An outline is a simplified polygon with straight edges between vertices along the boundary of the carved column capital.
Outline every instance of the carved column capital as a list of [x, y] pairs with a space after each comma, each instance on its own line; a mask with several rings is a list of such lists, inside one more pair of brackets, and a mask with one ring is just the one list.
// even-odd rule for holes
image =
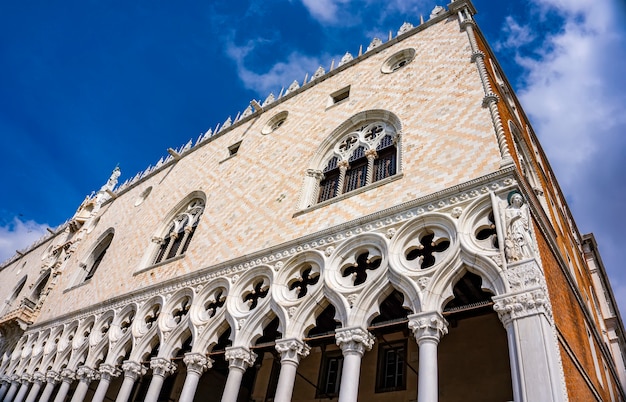
[[277, 351], [281, 356], [281, 362], [287, 361], [299, 364], [300, 359], [307, 356], [310, 352], [310, 348], [307, 344], [302, 341], [298, 339], [293, 338], [291, 339], [286, 339], [276, 340], [275, 347]]
[[203, 354], [197, 353], [186, 353], [182, 361], [185, 363], [188, 372], [194, 372], [198, 374], [198, 375], [202, 375], [207, 369], [211, 368], [214, 361], [208, 358]]
[[426, 312], [410, 315], [406, 318], [410, 319], [408, 325], [413, 332], [417, 342], [419, 344], [424, 341], [433, 341], [436, 343], [440, 342], [441, 337], [448, 333], [448, 323], [442, 315], [441, 313], [435, 311], [431, 312]]
[[50, 370], [45, 373], [46, 381], [53, 384], [58, 384], [56, 383], [60, 382], [60, 376], [58, 372], [51, 370]]
[[76, 375], [77, 379], [84, 382], [89, 383], [92, 381], [99, 380], [100, 378], [100, 373], [97, 371], [87, 366], [80, 366], [77, 370]]
[[365, 351], [370, 351], [375, 341], [375, 337], [367, 331], [359, 327], [352, 328], [338, 329], [335, 335], [336, 343], [342, 350], [343, 354], [356, 353], [362, 356]]
[[46, 376], [42, 373], [38, 371], [37, 371], [33, 374], [32, 379], [33, 383], [37, 384], [41, 386], [46, 380]]
[[169, 376], [175, 372], [177, 367], [175, 364], [168, 359], [156, 357], [157, 358], [152, 358], [150, 362], [150, 366], [153, 372], [153, 375], [157, 375], [163, 377]]
[[76, 372], [72, 370], [66, 368], [61, 371], [60, 376], [62, 381], [65, 382], [71, 383], [72, 382], [76, 379]]
[[375, 149], [369, 149], [364, 152], [364, 153], [367, 159], [375, 159], [378, 155], [377, 150]]
[[545, 289], [541, 287], [514, 294], [509, 294], [493, 297], [495, 303], [493, 307], [505, 327], [509, 325], [514, 320], [521, 319], [532, 315], [543, 314], [552, 322], [551, 310], [547, 293]]
[[31, 383], [33, 379], [32, 375], [28, 374], [29, 373], [25, 373], [21, 375], [20, 382], [23, 384]]
[[253, 365], [257, 357], [255, 353], [243, 347], [227, 347], [225, 353], [225, 358], [229, 363], [229, 368], [238, 368], [244, 370]]
[[132, 361], [124, 361], [122, 365], [122, 370], [125, 377], [129, 377], [135, 381], [141, 376], [145, 375], [147, 370], [144, 366], [136, 362]]
[[114, 377], [118, 377], [122, 372], [121, 370], [112, 365], [102, 363], [99, 367], [100, 375], [101, 379], [108, 381], [109, 381]]

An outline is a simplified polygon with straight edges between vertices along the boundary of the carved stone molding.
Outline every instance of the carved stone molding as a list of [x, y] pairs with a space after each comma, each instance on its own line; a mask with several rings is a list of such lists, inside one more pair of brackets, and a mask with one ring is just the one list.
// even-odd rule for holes
[[207, 369], [212, 368], [213, 360], [208, 358], [204, 355], [199, 353], [186, 353], [182, 361], [185, 363], [188, 372], [193, 372], [201, 376]]
[[168, 376], [174, 373], [177, 368], [176, 364], [172, 363], [169, 359], [161, 358], [157, 357], [150, 360], [150, 366], [152, 370], [153, 375], [164, 377]]
[[275, 346], [276, 350], [281, 356], [281, 362], [292, 362], [296, 364], [299, 364], [300, 359], [307, 356], [310, 352], [310, 348], [307, 344], [300, 340], [294, 338], [290, 339], [285, 339], [277, 340]]
[[72, 382], [76, 379], [76, 375], [75, 371], [66, 368], [61, 371], [60, 376], [62, 381], [65, 382], [71, 383]]
[[432, 311], [434, 312], [427, 312], [410, 315], [408, 316], [409, 322], [408, 326], [413, 332], [417, 342], [420, 343], [427, 340], [438, 343], [442, 337], [448, 333], [448, 323], [440, 312]]
[[520, 291], [528, 289], [533, 289], [539, 287], [544, 287], [545, 283], [542, 272], [536, 260], [532, 259], [521, 263], [513, 263], [509, 264], [504, 274], [509, 283], [512, 292]]
[[132, 361], [124, 361], [122, 365], [122, 370], [125, 377], [129, 377], [135, 381], [141, 376], [145, 375], [147, 370], [144, 366], [136, 362]]
[[33, 379], [32, 375], [28, 374], [29, 373], [25, 373], [21, 376], [20, 380], [22, 384], [26, 384], [31, 383]]
[[32, 379], [33, 383], [37, 384], [41, 386], [46, 380], [46, 375], [38, 371], [37, 371], [33, 374]]
[[114, 366], [107, 364], [101, 364], [99, 368], [101, 379], [109, 381], [114, 377], [118, 377], [122, 372], [122, 371]]
[[87, 366], [80, 366], [77, 370], [76, 375], [77, 379], [84, 382], [90, 383], [91, 381], [95, 381], [100, 379], [100, 373], [97, 371]]
[[53, 384], [58, 384], [56, 383], [60, 382], [60, 376], [58, 372], [51, 370], [50, 370], [45, 373], [46, 381]]
[[228, 347], [225, 352], [225, 358], [229, 363], [229, 368], [236, 368], [244, 370], [253, 365], [257, 357], [255, 353], [243, 347]]
[[361, 328], [355, 327], [357, 328], [349, 328], [337, 330], [335, 335], [336, 339], [336, 344], [341, 348], [344, 355], [351, 353], [357, 353], [362, 356], [365, 351], [370, 351], [375, 341], [375, 337], [367, 331]]
[[543, 314], [552, 321], [551, 309], [547, 293], [544, 288], [535, 288], [521, 293], [498, 296], [493, 298], [495, 303], [493, 307], [503, 324], [506, 326], [514, 320], [521, 319], [534, 315]]

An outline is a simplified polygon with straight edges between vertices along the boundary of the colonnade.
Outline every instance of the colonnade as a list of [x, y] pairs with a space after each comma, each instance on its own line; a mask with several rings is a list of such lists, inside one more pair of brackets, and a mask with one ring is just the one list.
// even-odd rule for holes
[[[100, 364], [99, 371], [82, 365], [75, 371], [65, 369], [58, 373], [50, 371], [44, 375], [38, 371], [33, 376], [26, 374], [21, 377], [2, 378], [0, 397], [3, 402], [50, 402], [54, 389], [58, 388], [54, 402], [61, 402], [65, 400], [73, 382], [78, 381], [70, 402], [83, 402], [92, 381], [100, 381], [90, 402], [103, 402], [112, 379], [123, 375], [123, 380], [115, 402], [128, 402], [135, 382], [147, 372], [147, 368], [138, 362], [125, 360], [120, 369], [107, 364]], [[436, 402], [438, 393], [437, 374], [437, 346], [441, 336], [446, 333], [447, 323], [440, 313], [420, 313], [409, 317], [409, 326], [413, 331], [420, 349], [419, 382], [418, 402]], [[376, 338], [364, 328], [339, 328], [334, 336], [344, 358], [339, 397], [340, 402], [357, 402], [362, 356], [371, 349]], [[281, 367], [274, 401], [279, 402], [288, 402], [292, 400], [297, 370], [301, 360], [309, 354], [310, 348], [303, 340], [293, 338], [276, 340], [275, 347], [280, 357]], [[226, 347], [225, 356], [229, 368], [221, 402], [236, 402], [245, 371], [253, 365], [257, 357], [249, 348], [241, 346]], [[193, 402], [194, 397], [202, 374], [212, 367], [213, 361], [204, 354], [192, 352], [185, 354], [183, 359], [187, 373], [178, 402]], [[157, 402], [165, 379], [176, 372], [176, 364], [171, 360], [156, 356], [149, 361], [152, 376], [144, 402]]]

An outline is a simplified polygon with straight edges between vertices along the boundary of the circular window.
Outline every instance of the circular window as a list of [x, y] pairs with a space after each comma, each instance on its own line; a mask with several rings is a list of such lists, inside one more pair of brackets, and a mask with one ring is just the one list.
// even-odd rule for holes
[[151, 186], [147, 188], [138, 196], [138, 197], [136, 200], [134, 205], [137, 206], [141, 205], [149, 195], [150, 194], [152, 190], [152, 186]]
[[387, 59], [383, 64], [381, 71], [384, 73], [392, 73], [403, 67], [411, 62], [414, 58], [416, 53], [415, 49], [409, 48], [396, 53]]
[[273, 116], [267, 123], [262, 130], [262, 134], [266, 135], [271, 133], [281, 127], [286, 120], [288, 115], [288, 111], [283, 111]]

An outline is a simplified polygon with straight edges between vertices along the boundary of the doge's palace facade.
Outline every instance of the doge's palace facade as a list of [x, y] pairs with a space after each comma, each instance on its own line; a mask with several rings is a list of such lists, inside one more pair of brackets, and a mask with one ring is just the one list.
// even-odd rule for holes
[[626, 401], [624, 357], [626, 351], [623, 325], [592, 235], [580, 236], [527, 117], [473, 19], [475, 11], [470, 1], [459, 0], [433, 10], [429, 20], [416, 26], [406, 23], [386, 42], [377, 38], [357, 57], [348, 53], [328, 72], [321, 67], [302, 83], [295, 82], [282, 94], [254, 102], [235, 119], [177, 149], [168, 149], [168, 157], [120, 185], [118, 168], [97, 193], [86, 198], [70, 221], [0, 267], [0, 399], [6, 402], [159, 401], [360, 401]]

